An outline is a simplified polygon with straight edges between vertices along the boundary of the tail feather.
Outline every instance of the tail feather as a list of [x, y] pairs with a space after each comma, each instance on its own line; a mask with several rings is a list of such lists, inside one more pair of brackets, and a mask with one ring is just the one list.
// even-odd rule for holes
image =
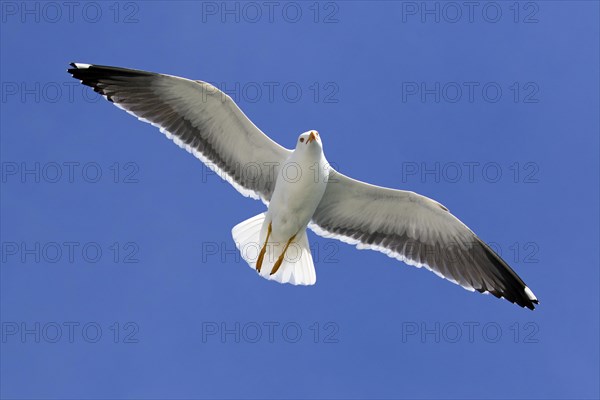
[[[270, 275], [272, 268], [285, 247], [285, 243], [268, 243], [260, 274], [263, 278], [281, 283], [289, 283], [295, 285], [313, 285], [316, 281], [316, 274], [310, 250], [306, 231], [297, 234], [295, 239], [289, 245], [279, 270], [275, 274]], [[232, 230], [232, 234], [235, 244], [244, 260], [248, 263], [250, 267], [256, 270], [256, 263], [260, 251], [265, 241], [268, 222], [265, 224], [266, 213], [262, 213], [238, 224]]]

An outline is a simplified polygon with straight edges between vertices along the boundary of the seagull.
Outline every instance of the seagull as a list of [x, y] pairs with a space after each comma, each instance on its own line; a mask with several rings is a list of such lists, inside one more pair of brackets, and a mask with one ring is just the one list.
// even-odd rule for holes
[[243, 259], [263, 278], [281, 283], [312, 285], [316, 283], [316, 274], [307, 236], [307, 227], [322, 237], [337, 239], [363, 249], [375, 250], [415, 267], [423, 267], [468, 290], [491, 294], [532, 310], [539, 304], [538, 299], [506, 262], [443, 205], [431, 199], [413, 192], [381, 187], [353, 179], [332, 168], [325, 158], [322, 139], [317, 130], [310, 130], [297, 136], [294, 150], [286, 149], [265, 135], [241, 110], [230, 97], [209, 83], [170, 75], [116, 67], [71, 62], [70, 74], [120, 108], [157, 128], [178, 145], [194, 155], [232, 185], [244, 196], [262, 200], [267, 207], [267, 211], [240, 223], [232, 229], [232, 236]]

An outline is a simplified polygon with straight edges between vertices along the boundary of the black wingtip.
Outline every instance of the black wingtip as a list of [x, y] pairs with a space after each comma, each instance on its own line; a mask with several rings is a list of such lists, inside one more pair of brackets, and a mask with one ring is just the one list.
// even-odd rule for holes
[[[72, 67], [68, 69], [67, 68], [67, 72], [74, 76], [75, 73], [77, 73], [77, 71], [81, 71], [83, 69], [78, 66], [78, 63], [75, 62], [71, 62], [69, 65]], [[88, 69], [90, 68], [86, 68], [84, 69]], [[80, 62], [79, 64], [81, 64]], [[89, 66], [91, 66], [90, 64]]]
[[536, 299], [529, 299], [526, 294], [524, 299], [518, 299], [514, 301], [510, 301], [520, 306], [528, 309], [534, 311], [536, 305], [539, 305], [539, 301]]
[[483, 250], [483, 255], [495, 268], [498, 277], [502, 282], [503, 290], [489, 290], [489, 288], [482, 288], [488, 291], [496, 297], [505, 299], [512, 303], [531, 310], [535, 310], [535, 305], [539, 304], [538, 300], [528, 287], [523, 281], [501, 257], [496, 253], [484, 242], [478, 238], [478, 240]]

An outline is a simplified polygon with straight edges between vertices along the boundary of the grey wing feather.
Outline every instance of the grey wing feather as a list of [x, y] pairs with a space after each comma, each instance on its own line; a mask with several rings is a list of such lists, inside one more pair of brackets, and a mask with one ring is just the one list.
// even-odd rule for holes
[[279, 167], [291, 152], [269, 138], [249, 120], [229, 96], [206, 82], [190, 80], [174, 76], [108, 66], [73, 63], [68, 72], [84, 84], [91, 87], [119, 107], [142, 120], [157, 127], [181, 147], [192, 153], [236, 188], [243, 195], [268, 202], [273, 192]]
[[333, 237], [361, 248], [377, 250], [413, 266], [427, 268], [441, 277], [460, 285], [470, 291], [488, 292], [497, 297], [502, 297], [523, 307], [533, 309], [538, 300], [506, 262], [440, 203], [412, 192], [391, 189], [372, 185], [352, 179], [332, 169], [326, 191], [309, 225], [317, 234], [327, 237]]

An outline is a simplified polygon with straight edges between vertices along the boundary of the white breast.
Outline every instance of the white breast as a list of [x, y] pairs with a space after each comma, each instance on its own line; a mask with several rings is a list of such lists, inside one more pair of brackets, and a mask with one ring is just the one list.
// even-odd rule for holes
[[329, 170], [328, 164], [322, 152], [300, 152], [295, 151], [283, 164], [276, 182], [275, 189], [269, 207], [267, 218], [272, 224], [273, 241], [286, 241], [292, 236], [306, 228], [314, 213], [326, 189]]

